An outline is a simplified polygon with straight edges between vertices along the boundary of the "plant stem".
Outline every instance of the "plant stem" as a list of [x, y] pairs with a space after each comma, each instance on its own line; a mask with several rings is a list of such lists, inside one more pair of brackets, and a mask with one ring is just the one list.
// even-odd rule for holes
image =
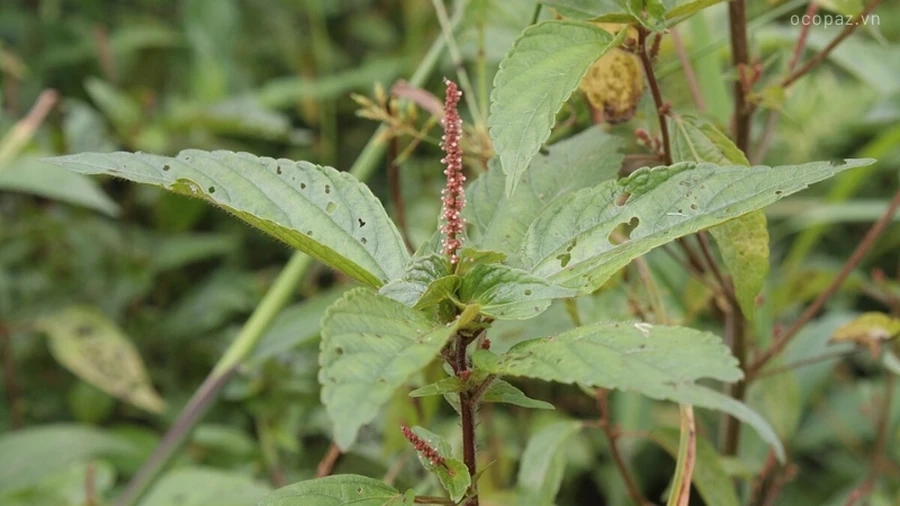
[[316, 478], [320, 478], [328, 476], [332, 473], [335, 465], [341, 454], [341, 450], [336, 444], [332, 443], [320, 462], [319, 462], [315, 476]]
[[[732, 58], [732, 62], [736, 71], [749, 63], [749, 51], [747, 33], [746, 5], [745, 0], [731, 0], [728, 4], [729, 23]], [[738, 148], [747, 153], [749, 148], [752, 113], [753, 112], [751, 104], [747, 103], [745, 92], [740, 79], [736, 79], [733, 84], [734, 116], [734, 130], [735, 142]]]
[[[475, 431], [475, 412], [477, 401], [471, 388], [459, 392], [459, 398], [463, 445], [464, 462], [474, 480], [477, 470], [477, 461]], [[461, 332], [456, 335], [455, 354], [455, 369], [457, 376], [463, 376], [468, 372], [467, 353], [467, 347], [474, 339]], [[467, 506], [478, 506], [479, 502], [475, 483], [470, 487], [476, 494], [468, 501]]]
[[[406, 246], [410, 250], [414, 249], [409, 236], [405, 207], [405, 202], [403, 198], [402, 183], [400, 176], [398, 139], [396, 135], [392, 135], [388, 152], [387, 169], [387, 176], [394, 207], [395, 221]], [[388, 113], [393, 115], [394, 111], [390, 101], [387, 102]]]
[[696, 459], [696, 430], [692, 405], [679, 405], [681, 424], [681, 435], [679, 445], [679, 449], [672, 489], [667, 504], [669, 506], [688, 506], [690, 498], [691, 481]]
[[[310, 258], [303, 253], [295, 252], [235, 340], [231, 344], [213, 370], [182, 411], [159, 445], [129, 483], [123, 493], [116, 502], [116, 506], [133, 506], [171, 458], [232, 376], [237, 367], [252, 351], [261, 336], [278, 312], [288, 301], [289, 297], [302, 278], [310, 264]], [[374, 172], [383, 156], [386, 146], [382, 139], [388, 127], [383, 125], [377, 129], [359, 155], [349, 172], [360, 180], [365, 180]], [[420, 86], [435, 67], [445, 43], [444, 37], [437, 37], [409, 81], [414, 86]], [[455, 27], [463, 17], [460, 12], [450, 23]]]
[[671, 151], [671, 146], [663, 99], [662, 98], [658, 83], [654, 73], [650, 57], [647, 52], [646, 41], [649, 32], [646, 28], [638, 27], [638, 52], [650, 87], [657, 113], [662, 137], [665, 161], [665, 165], [671, 165], [673, 162]]
[[781, 86], [787, 88], [808, 72], [815, 66], [827, 57], [841, 42], [852, 34], [861, 23], [881, 2], [881, 0], [872, 0], [859, 15], [855, 16], [853, 21], [847, 23], [843, 30], [824, 48], [816, 54], [801, 67], [791, 73], [781, 81]]
[[19, 153], [32, 138], [49, 113], [58, 102], [60, 97], [58, 91], [51, 89], [47, 89], [41, 92], [32, 108], [27, 115], [18, 121], [0, 141], [0, 172], [9, 167], [8, 162]]
[[746, 370], [747, 377], [746, 381], [751, 381], [760, 371], [765, 364], [784, 349], [792, 338], [817, 314], [828, 300], [834, 295], [856, 267], [869, 252], [890, 223], [900, 204], [900, 189], [895, 194], [884, 214], [873, 225], [843, 266], [841, 270], [828, 286], [806, 309], [790, 328], [776, 338], [771, 346], [761, 355], [753, 361]]
[[448, 51], [454, 63], [460, 86], [463, 90], [466, 102], [474, 121], [477, 130], [485, 124], [481, 121], [480, 108], [472, 85], [462, 59], [462, 56], [456, 44], [451, 23], [446, 9], [442, 0], [432, 0], [447, 46]]
[[670, 29], [670, 34], [683, 69], [685, 80], [688, 85], [692, 99], [698, 111], [704, 113], [707, 109], [698, 81], [685, 46], [678, 30], [675, 26]]
[[637, 505], [642, 506], [650, 504], [643, 495], [633, 478], [618, 448], [617, 442], [619, 434], [613, 426], [611, 420], [609, 409], [608, 400], [609, 391], [604, 389], [598, 389], [596, 396], [597, 406], [600, 413], [600, 419], [598, 424], [604, 433], [606, 437], [611, 456], [625, 484], [632, 501]]
[[[739, 365], [744, 369], [747, 365], [746, 321], [741, 312], [740, 307], [732, 302], [730, 310], [726, 315], [725, 322], [726, 339], [731, 347], [733, 355], [737, 358]], [[723, 450], [724, 454], [728, 456], [736, 456], [739, 447], [742, 423], [734, 416], [727, 416], [725, 424]], [[731, 386], [731, 397], [742, 402], [745, 398], [747, 382], [746, 378]]]
[[[333, 71], [331, 48], [331, 42], [329, 37], [326, 12], [321, 2], [310, 2], [308, 6], [310, 10], [310, 30], [314, 47], [312, 51], [315, 63], [315, 70], [318, 75], [331, 75]], [[327, 165], [335, 165], [337, 161], [338, 146], [336, 101], [332, 99], [323, 99], [320, 103], [319, 125], [321, 134], [319, 139], [321, 163]]]

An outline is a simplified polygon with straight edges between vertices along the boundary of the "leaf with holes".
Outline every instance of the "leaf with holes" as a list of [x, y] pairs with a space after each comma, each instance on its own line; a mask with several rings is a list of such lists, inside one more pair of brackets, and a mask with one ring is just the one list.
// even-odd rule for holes
[[305, 162], [297, 162], [223, 151], [184, 150], [175, 158], [137, 153], [87, 153], [51, 158], [47, 160], [79, 173], [112, 175], [140, 183], [152, 184], [180, 194], [201, 198], [225, 209], [250, 224], [363, 283], [378, 287], [402, 274], [409, 256], [401, 237], [378, 200], [366, 186], [347, 173]]
[[488, 123], [491, 138], [503, 171], [506, 175], [505, 194], [511, 196], [528, 166], [550, 134], [558, 112], [578, 85], [589, 67], [609, 49], [618, 45], [621, 37], [615, 38], [605, 30], [590, 23], [571, 21], [547, 21], [527, 28], [501, 63], [494, 81], [494, 89], [491, 95], [491, 112]]
[[[774, 167], [717, 166], [713, 164], [685, 162], [666, 167], [640, 169], [626, 179], [608, 182], [578, 192], [551, 205], [529, 228], [519, 259], [523, 268], [558, 285], [589, 293], [601, 286], [609, 277], [636, 257], [679, 237], [705, 229], [756, 210], [842, 171], [874, 163], [873, 159], [857, 159], [837, 162], [820, 162]], [[610, 241], [621, 224], [634, 225], [629, 235], [621, 245]]]
[[536, 156], [522, 175], [512, 196], [507, 198], [505, 194], [505, 178], [497, 157], [491, 159], [488, 171], [477, 179], [466, 191], [467, 203], [463, 214], [471, 225], [469, 233], [473, 243], [482, 248], [505, 253], [509, 256], [517, 254], [530, 224], [555, 200], [579, 189], [594, 186], [604, 181], [616, 178], [623, 156], [619, 151], [622, 143], [620, 139], [608, 134], [598, 127], [593, 127], [572, 137], [554, 144], [548, 148], [548, 154]]
[[[766, 215], [761, 211], [755, 211], [710, 228], [710, 233], [715, 239], [727, 270], [732, 276], [736, 297], [743, 313], [749, 320], [754, 317], [756, 296], [762, 289], [769, 271], [769, 238]], [[692, 116], [683, 116], [672, 115], [669, 120], [672, 133], [672, 156], [675, 161], [709, 162], [724, 165], [750, 165], [743, 152], [726, 136], [710, 123]]]
[[319, 380], [322, 385], [321, 397], [334, 428], [334, 440], [343, 449], [349, 448], [355, 440], [359, 429], [377, 416], [379, 409], [410, 376], [424, 367], [435, 357], [456, 329], [455, 324], [443, 324], [431, 319], [423, 313], [364, 288], [351, 291], [327, 310], [322, 322], [322, 333]]
[[571, 384], [639, 392], [652, 398], [724, 411], [749, 424], [783, 457], [783, 447], [767, 422], [743, 404], [718, 391], [695, 383], [704, 378], [730, 383], [744, 378], [736, 360], [718, 337], [709, 333], [682, 327], [656, 326], [639, 323], [607, 323], [580, 327], [553, 337], [528, 340], [517, 345], [501, 356], [482, 350], [475, 353], [474, 360], [477, 367], [493, 374], [519, 376]]
[[58, 362], [81, 379], [111, 395], [150, 412], [159, 413], [165, 411], [165, 404], [153, 387], [138, 351], [117, 326], [102, 314], [91, 308], [83, 307], [72, 307], [38, 320], [38, 328], [49, 335], [51, 353]]
[[420, 462], [426, 470], [436, 475], [443, 486], [450, 496], [452, 501], [457, 502], [464, 496], [471, 483], [471, 476], [465, 464], [460, 460], [452, 458], [452, 450], [450, 445], [444, 438], [421, 427], [412, 427], [412, 431], [420, 438], [443, 459], [443, 463], [435, 463], [421, 451], [417, 452]]
[[561, 421], [546, 426], [530, 438], [523, 453], [517, 479], [519, 491], [519, 503], [523, 506], [552, 506], [562, 483], [566, 460], [566, 456], [562, 453], [563, 445], [583, 427], [582, 423], [578, 421]]
[[479, 264], [470, 269], [463, 278], [458, 290], [461, 302], [478, 305], [482, 313], [502, 320], [529, 319], [545, 311], [553, 299], [575, 296], [576, 291], [552, 285], [543, 279], [525, 271], [500, 264]]
[[255, 506], [382, 506], [396, 500], [400, 500], [404, 497], [399, 491], [381, 481], [359, 475], [347, 474], [342, 474], [296, 483], [279, 489], [259, 501]]

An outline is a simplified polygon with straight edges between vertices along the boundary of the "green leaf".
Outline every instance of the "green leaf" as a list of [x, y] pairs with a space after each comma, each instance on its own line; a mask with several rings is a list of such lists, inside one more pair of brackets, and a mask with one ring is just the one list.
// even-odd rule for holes
[[431, 284], [437, 280], [451, 274], [449, 260], [445, 257], [436, 253], [432, 253], [414, 257], [400, 277], [380, 287], [379, 294], [402, 303], [411, 307], [415, 306], [426, 292]]
[[[641, 2], [621, 0], [541, 0], [542, 4], [552, 7], [564, 16], [579, 19], [588, 19], [601, 22], [634, 24], [639, 23], [645, 24], [639, 8]], [[654, 17], [658, 18], [663, 17], [667, 20], [675, 19], [680, 20], [725, 0], [665, 0], [661, 2], [653, 2], [656, 11]], [[658, 28], [658, 24], [649, 24], [649, 28]], [[664, 15], [659, 11], [661, 6], [664, 10]]]
[[471, 268], [462, 279], [458, 292], [462, 302], [479, 305], [481, 313], [503, 320], [528, 319], [538, 315], [548, 308], [553, 299], [575, 296], [576, 291], [551, 285], [544, 280], [527, 272], [500, 264], [479, 264]]
[[94, 103], [120, 132], [125, 132], [140, 123], [143, 115], [139, 103], [131, 97], [101, 79], [94, 77], [89, 77], [85, 82], [85, 89]]
[[424, 367], [433, 359], [456, 329], [454, 324], [444, 324], [430, 319], [423, 313], [363, 288], [350, 291], [327, 311], [322, 321], [322, 333], [319, 380], [322, 385], [321, 397], [334, 427], [334, 440], [343, 449], [349, 448], [355, 440], [360, 427], [374, 419], [379, 409], [410, 376]]
[[256, 227], [361, 282], [377, 287], [401, 275], [410, 257], [396, 228], [387, 216], [381, 204], [368, 188], [349, 174], [308, 163], [221, 151], [208, 152], [186, 149], [173, 158], [146, 154], [117, 152], [108, 154], [88, 153], [51, 158], [52, 162], [79, 173], [112, 175], [140, 183], [152, 184], [182, 194], [201, 198], [223, 208]]
[[507, 382], [496, 378], [489, 386], [481, 398], [481, 402], [488, 403], [501, 403], [514, 405], [531, 409], [547, 409], [552, 410], [556, 408], [551, 404], [543, 401], [530, 398], [519, 389]]
[[270, 487], [255, 480], [245, 473], [224, 471], [212, 468], [194, 467], [173, 469], [163, 476], [148, 492], [145, 498], [138, 503], [139, 506], [207, 506], [213, 504], [217, 506], [246, 506], [262, 498], [271, 491]]
[[0, 435], [0, 497], [7, 493], [30, 487], [57, 473], [64, 471], [72, 465], [102, 456], [125, 455], [133, 454], [137, 449], [123, 439], [105, 432], [85, 426], [58, 424], [24, 429]]
[[888, 349], [884, 349], [882, 353], [883, 353], [881, 361], [886, 370], [896, 375], [900, 375], [900, 358], [892, 351]]
[[642, 323], [605, 323], [580, 327], [553, 337], [528, 340], [517, 345], [501, 356], [482, 350], [475, 353], [474, 360], [477, 367], [492, 374], [520, 376], [571, 384], [639, 392], [651, 398], [725, 411], [749, 424], [783, 456], [781, 444], [771, 428], [761, 417], [741, 403], [713, 389], [698, 385], [694, 381], [707, 378], [727, 382], [742, 380], [743, 374], [736, 360], [718, 337], [709, 333], [682, 327], [654, 326]]
[[531, 437], [523, 453], [517, 479], [520, 492], [520, 503], [524, 506], [552, 506], [561, 485], [567, 457], [561, 451], [565, 442], [582, 428], [581, 422], [575, 421], [560, 421], [545, 427]]
[[56, 166], [44, 163], [36, 159], [24, 157], [16, 159], [5, 166], [0, 166], [0, 190], [21, 192], [92, 209], [113, 217], [118, 216], [119, 208], [103, 191], [98, 183], [80, 174], [76, 174]]
[[396, 489], [380, 481], [362, 476], [350, 474], [341, 474], [318, 479], [299, 482], [277, 490], [259, 501], [255, 506], [382, 506], [390, 501], [402, 496]]
[[527, 28], [501, 63], [494, 81], [494, 89], [491, 95], [491, 112], [488, 122], [491, 139], [506, 177], [505, 194], [511, 197], [521, 177], [544, 142], [548, 139], [558, 111], [576, 88], [591, 64], [620, 42], [605, 30], [589, 23], [570, 21], [546, 21]]
[[464, 212], [465, 219], [471, 224], [470, 237], [481, 248], [505, 253], [511, 257], [518, 252], [529, 226], [556, 199], [582, 188], [594, 186], [604, 181], [616, 178], [623, 156], [619, 151], [622, 143], [619, 138], [609, 135], [599, 127], [592, 127], [572, 137], [554, 144], [548, 148], [548, 154], [536, 156], [522, 175], [512, 196], [508, 198], [505, 193], [505, 179], [498, 157], [490, 159], [488, 171], [477, 179], [466, 191], [467, 203]]
[[[609, 277], [636, 257], [679, 237], [702, 230], [758, 209], [841, 171], [874, 163], [870, 158], [837, 162], [815, 162], [799, 165], [772, 167], [717, 166], [712, 164], [684, 162], [672, 166], [640, 169], [626, 179], [608, 182], [578, 192], [551, 205], [530, 227], [524, 242], [520, 261], [525, 269], [556, 284], [588, 293], [602, 285]], [[634, 225], [625, 243], [613, 245], [609, 236], [622, 224]]]
[[424, 397], [438, 395], [442, 395], [448, 393], [461, 392], [465, 387], [465, 383], [459, 378], [455, 376], [447, 377], [414, 390], [409, 393], [409, 397]]
[[50, 350], [56, 360], [79, 378], [113, 396], [153, 413], [162, 413], [165, 409], [165, 403], [154, 390], [138, 351], [117, 326], [96, 310], [86, 307], [71, 307], [39, 320], [38, 328], [47, 333], [50, 339]]
[[[720, 506], [739, 506], [740, 502], [732, 485], [732, 481], [725, 469], [714, 447], [705, 438], [697, 436], [696, 441], [696, 458], [692, 478], [692, 482], [697, 489], [706, 504]], [[677, 456], [679, 447], [680, 431], [674, 428], [662, 428], [651, 431], [650, 438], [664, 448], [673, 458]]]
[[[762, 211], [755, 211], [709, 229], [716, 241], [726, 268], [731, 275], [739, 305], [744, 315], [749, 319], [754, 318], [756, 297], [763, 287], [769, 271], [769, 238], [766, 216]], [[750, 165], [743, 152], [726, 136], [708, 122], [694, 117], [673, 115], [669, 120], [673, 130], [672, 151], [674, 161], [708, 162], [723, 165]]]
[[421, 427], [416, 426], [411, 428], [415, 434], [427, 442], [430, 447], [435, 449], [444, 460], [444, 465], [435, 465], [426, 457], [421, 452], [417, 452], [420, 461], [424, 468], [437, 476], [439, 480], [454, 502], [460, 501], [468, 489], [471, 483], [471, 477], [465, 463], [457, 459], [452, 458], [452, 450], [450, 445], [444, 438]]

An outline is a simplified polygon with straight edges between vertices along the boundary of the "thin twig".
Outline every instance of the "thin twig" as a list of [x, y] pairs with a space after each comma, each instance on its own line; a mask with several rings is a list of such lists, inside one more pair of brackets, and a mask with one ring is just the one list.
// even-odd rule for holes
[[[460, 414], [461, 420], [463, 447], [463, 459], [471, 476], [474, 478], [477, 472], [477, 461], [475, 431], [475, 411], [477, 402], [471, 390], [466, 389], [459, 392]], [[455, 352], [455, 369], [457, 376], [464, 376], [468, 375], [467, 347], [475, 338], [461, 332], [456, 335]], [[479, 506], [479, 501], [476, 488], [474, 484], [469, 489], [475, 493], [467, 503], [466, 506]]]
[[[388, 151], [388, 167], [387, 174], [391, 195], [393, 200], [395, 220], [402, 238], [408, 249], [412, 250], [414, 249], [410, 240], [409, 235], [405, 209], [405, 202], [403, 196], [398, 157], [399, 154], [398, 139], [396, 135], [391, 135], [390, 143]], [[389, 100], [387, 106], [387, 111], [391, 116], [395, 113]]]
[[818, 9], [818, 2], [811, 0], [808, 5], [804, 17], [800, 19], [807, 19], [811, 21], [801, 25], [801, 29], [793, 50], [791, 59], [788, 65], [788, 75], [793, 72], [801, 57], [807, 41], [811, 26], [812, 26], [811, 19]]
[[888, 226], [900, 204], [900, 189], [895, 194], [884, 214], [873, 225], [843, 266], [841, 270], [828, 286], [806, 309], [790, 328], [775, 338], [774, 343], [747, 368], [747, 382], [755, 378], [768, 361], [781, 352], [795, 335], [819, 312], [827, 301], [836, 293], [852, 272], [868, 253]]
[[698, 111], [702, 113], [706, 111], [707, 107], [704, 99], [695, 73], [685, 46], [678, 30], [676, 27], [671, 27], [670, 32], [675, 49], [684, 71], [685, 80], [688, 86], [694, 103]]
[[639, 506], [650, 505], [636, 484], [618, 448], [617, 442], [619, 434], [613, 426], [611, 421], [608, 400], [609, 391], [604, 389], [598, 389], [596, 393], [596, 401], [598, 409], [600, 413], [600, 418], [597, 425], [601, 428], [606, 437], [612, 458], [625, 484], [632, 501]]
[[446, 42], [447, 48], [456, 69], [457, 74], [460, 86], [464, 92], [464, 98], [476, 125], [481, 125], [480, 109], [477, 103], [475, 91], [472, 85], [464, 65], [461, 53], [456, 43], [449, 15], [444, 5], [442, 0], [432, 0], [433, 5]]
[[841, 42], [852, 34], [862, 23], [867, 17], [881, 2], [881, 0], [872, 0], [859, 15], [855, 16], [852, 21], [848, 22], [842, 31], [827, 45], [806, 62], [803, 66], [791, 73], [781, 81], [781, 86], [786, 89], [828, 56]]
[[333, 442], [326, 453], [318, 464], [315, 476], [316, 478], [320, 478], [328, 476], [332, 473], [337, 462], [342, 453], [339, 447]]
[[[732, 63], [736, 71], [750, 63], [747, 31], [746, 0], [732, 0], [728, 3], [729, 27], [731, 45]], [[745, 153], [749, 151], [751, 122], [753, 110], [752, 105], [747, 102], [746, 92], [741, 79], [736, 79], [733, 84], [734, 116], [734, 131], [735, 143], [739, 149]]]
[[696, 460], [696, 428], [692, 405], [680, 405], [681, 433], [681, 440], [679, 444], [679, 452], [678, 463], [672, 492], [673, 496], [668, 503], [673, 506], [688, 506], [690, 501], [692, 476]]
[[41, 92], [28, 114], [16, 123], [0, 141], [0, 172], [4, 169], [5, 163], [11, 159], [28, 143], [54, 106], [58, 103], [60, 96], [56, 90], [47, 89]]
[[671, 149], [671, 145], [666, 117], [665, 105], [662, 98], [658, 83], [653, 70], [651, 58], [647, 52], [646, 42], [649, 32], [646, 28], [638, 26], [638, 51], [649, 86], [650, 87], [657, 113], [662, 137], [665, 160], [665, 165], [671, 165], [673, 161]]

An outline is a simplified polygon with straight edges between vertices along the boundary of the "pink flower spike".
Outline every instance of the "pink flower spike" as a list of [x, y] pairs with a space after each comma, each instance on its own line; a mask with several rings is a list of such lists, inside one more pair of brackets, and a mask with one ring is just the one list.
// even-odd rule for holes
[[442, 253], [449, 257], [451, 264], [456, 264], [459, 260], [458, 251], [461, 246], [465, 222], [461, 215], [462, 210], [465, 204], [464, 185], [466, 179], [462, 169], [462, 151], [460, 145], [462, 122], [458, 112], [458, 103], [462, 94], [455, 83], [445, 78], [446, 94], [442, 123], [444, 130], [441, 146], [446, 155], [440, 162], [446, 166], [444, 173], [447, 177], [446, 187], [442, 192], [442, 219], [444, 223], [440, 229], [444, 237], [442, 244]]

